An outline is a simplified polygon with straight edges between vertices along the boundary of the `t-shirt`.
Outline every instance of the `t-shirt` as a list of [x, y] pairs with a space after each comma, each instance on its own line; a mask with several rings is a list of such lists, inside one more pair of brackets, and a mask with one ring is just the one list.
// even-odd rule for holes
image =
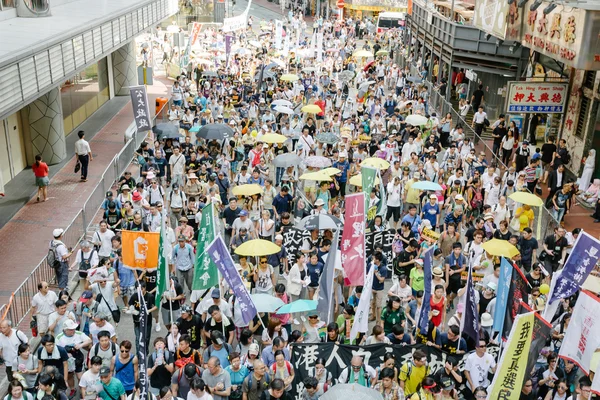
[[538, 249], [538, 242], [533, 237], [529, 239], [525, 239], [524, 237], [520, 237], [518, 242], [518, 246], [521, 254], [521, 259], [525, 261], [531, 261], [534, 250]]
[[544, 243], [545, 243], [548, 249], [553, 251], [554, 256], [550, 256], [549, 253], [547, 259], [554, 262], [558, 262], [561, 258], [563, 249], [568, 246], [568, 242], [567, 242], [566, 238], [562, 237], [559, 239], [557, 241], [555, 235], [551, 235], [546, 238]]
[[[160, 388], [170, 385], [172, 376], [165, 366], [174, 362], [174, 357], [172, 353], [165, 349], [163, 356], [164, 362], [160, 365], [158, 365], [150, 377], [150, 386], [154, 388]], [[150, 369], [154, 367], [157, 361], [158, 355], [155, 351], [148, 357], [147, 362], [147, 367]]]
[[96, 399], [96, 395], [100, 393], [103, 389], [101, 380], [100, 379], [99, 373], [95, 373], [91, 370], [87, 370], [82, 376], [79, 382], [79, 386], [83, 389], [85, 389], [86, 394], [84, 398], [87, 399]]
[[119, 379], [113, 377], [108, 384], [102, 383], [103, 391], [98, 396], [104, 400], [117, 400], [126, 393], [123, 385]]
[[409, 395], [416, 392], [418, 386], [422, 381], [427, 374], [428, 370], [427, 366], [423, 366], [419, 367], [415, 366], [413, 362], [409, 361], [402, 365], [399, 372], [399, 380], [404, 382], [404, 391], [406, 395]]
[[38, 359], [43, 362], [43, 366], [52, 366], [56, 367], [59, 371], [63, 371], [63, 363], [68, 361], [69, 355], [63, 347], [57, 346], [55, 345], [53, 354], [46, 354], [45, 347], [40, 346], [37, 353]]
[[439, 206], [436, 202], [433, 206], [428, 202], [422, 207], [423, 215], [424, 219], [429, 221], [430, 222], [432, 226], [436, 226], [437, 219], [437, 215], [440, 213]]
[[[260, 380], [252, 373], [252, 375], [245, 378], [242, 387], [242, 391], [247, 394], [248, 400], [259, 400], [260, 397], [263, 391], [268, 389], [270, 380], [268, 380], [265, 374]], [[248, 384], [251, 383], [251, 386]]]
[[[203, 371], [202, 378], [208, 387], [215, 387], [218, 383], [222, 383], [224, 387], [223, 390], [225, 390], [231, 386], [231, 382], [229, 373], [227, 373], [222, 367], [217, 375], [214, 375], [208, 370]], [[226, 400], [229, 398], [227, 397], [220, 396], [213, 393], [214, 400]]]
[[180, 317], [177, 321], [179, 328], [180, 334], [186, 334], [190, 335], [191, 339], [191, 347], [198, 350], [201, 346], [201, 332], [203, 325], [203, 323], [200, 316], [194, 314], [189, 321], [184, 319]]
[[[484, 387], [488, 387], [490, 383], [488, 379], [488, 374], [491, 368], [496, 367], [496, 362], [491, 354], [485, 353], [483, 357], [480, 358], [476, 353], [471, 353], [466, 360], [464, 370], [469, 372], [472, 380], [475, 387], [483, 386]], [[467, 381], [467, 386], [472, 389], [469, 383]]]
[[[382, 262], [378, 267], [374, 264], [373, 263], [369, 265], [367, 271], [369, 271], [371, 267], [372, 267], [376, 268], [374, 272], [378, 272], [383, 278], [387, 278], [389, 272], [386, 266]], [[373, 281], [372, 290], [379, 291], [384, 289], [384, 282], [380, 282], [374, 274]]]

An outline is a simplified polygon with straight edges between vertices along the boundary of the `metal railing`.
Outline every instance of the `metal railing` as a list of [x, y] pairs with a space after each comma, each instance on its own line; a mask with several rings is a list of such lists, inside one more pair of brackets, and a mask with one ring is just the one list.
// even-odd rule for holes
[[[136, 132], [116, 156], [109, 163], [104, 172], [100, 181], [91, 192], [81, 209], [73, 219], [64, 232], [62, 241], [68, 248], [77, 249], [81, 240], [87, 237], [87, 231], [94, 222], [104, 200], [106, 191], [111, 190], [117, 180], [131, 164], [136, 151], [148, 135], [148, 132]], [[0, 308], [0, 317], [10, 319], [14, 326], [19, 326], [25, 319], [31, 309], [31, 299], [38, 292], [37, 283], [44, 281], [55, 282], [55, 272], [47, 263], [45, 256], [23, 282], [12, 294], [9, 302]], [[163, 120], [168, 107], [168, 102], [157, 114], [152, 121], [156, 122]], [[76, 270], [70, 275], [70, 279], [79, 279]]]

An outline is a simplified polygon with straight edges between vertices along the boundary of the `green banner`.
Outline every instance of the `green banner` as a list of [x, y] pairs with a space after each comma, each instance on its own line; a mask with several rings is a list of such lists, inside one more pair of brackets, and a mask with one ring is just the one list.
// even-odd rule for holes
[[199, 230], [196, 251], [196, 257], [192, 290], [205, 290], [218, 285], [218, 271], [217, 267], [207, 253], [205, 248], [216, 238], [214, 219], [214, 205], [211, 203], [203, 207]]
[[[168, 289], [169, 273], [167, 259], [167, 250], [164, 245], [164, 238], [165, 230], [161, 229], [160, 239], [159, 244], [159, 264], [157, 269], [157, 273], [156, 277], [157, 281], [157, 290], [155, 296], [155, 304], [159, 309], [161, 304], [162, 294]], [[164, 222], [163, 227], [164, 229]]]
[[370, 211], [369, 204], [369, 197], [371, 192], [375, 185], [375, 181], [377, 174], [377, 169], [365, 166], [364, 165], [361, 169], [362, 190], [365, 195], [365, 210], [367, 210], [367, 220], [372, 220], [375, 216], [378, 208], [374, 208], [373, 212], [368, 212]]

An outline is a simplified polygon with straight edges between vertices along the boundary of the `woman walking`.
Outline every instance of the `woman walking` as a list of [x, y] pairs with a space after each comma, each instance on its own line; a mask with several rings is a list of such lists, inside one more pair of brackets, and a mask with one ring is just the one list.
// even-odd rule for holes
[[38, 188], [36, 201], [39, 202], [41, 196], [44, 202], [47, 201], [47, 188], [49, 184], [49, 177], [48, 179], [49, 168], [47, 164], [42, 161], [41, 155], [35, 155], [35, 162], [32, 166], [33, 171], [36, 179], [36, 184]]

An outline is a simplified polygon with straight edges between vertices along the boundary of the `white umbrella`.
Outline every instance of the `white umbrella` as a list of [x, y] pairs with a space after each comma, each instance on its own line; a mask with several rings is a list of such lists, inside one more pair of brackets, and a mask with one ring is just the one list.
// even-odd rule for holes
[[279, 99], [274, 101], [270, 104], [277, 106], [280, 106], [293, 107], [293, 103], [287, 100], [283, 99]]
[[261, 46], [262, 48], [262, 44], [258, 41], [254, 40], [251, 40], [247, 43], [250, 45], [254, 47], [260, 48]]
[[316, 68], [312, 67], [306, 67], [302, 69], [302, 71], [308, 73], [315, 72], [316, 70]]
[[252, 53], [249, 49], [245, 48], [240, 48], [236, 50], [235, 53], [242, 55], [242, 56], [251, 55]]
[[426, 117], [419, 115], [413, 114], [406, 117], [405, 122], [410, 125], [415, 126], [422, 126], [427, 124], [428, 120]]
[[276, 112], [285, 114], [292, 115], [294, 114], [294, 110], [289, 107], [281, 105], [279, 105], [274, 108], [274, 109]]

